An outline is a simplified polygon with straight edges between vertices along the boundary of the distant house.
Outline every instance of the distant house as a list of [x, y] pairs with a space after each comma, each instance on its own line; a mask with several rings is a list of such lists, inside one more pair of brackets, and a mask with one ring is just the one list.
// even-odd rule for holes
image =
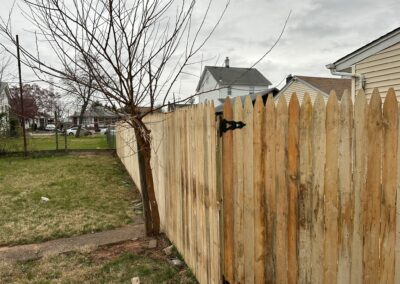
[[[90, 110], [84, 112], [81, 123], [85, 127], [90, 128], [94, 128], [103, 127], [115, 124], [119, 120], [119, 116], [110, 110], [109, 110], [103, 106], [97, 106], [90, 108]], [[70, 117], [73, 125], [79, 125], [80, 123], [79, 119], [80, 115], [80, 112], [76, 112]]]
[[292, 94], [296, 92], [300, 104], [302, 103], [304, 95], [307, 92], [310, 96], [313, 103], [317, 94], [320, 93], [324, 98], [327, 102], [331, 90], [335, 90], [338, 97], [340, 99], [346, 89], [350, 92], [351, 88], [351, 80], [349, 79], [334, 78], [318, 77], [302, 76], [294, 75], [289, 75], [286, 79], [286, 84], [281, 90], [275, 98], [278, 99], [282, 96], [285, 96], [287, 102], [289, 102]]
[[372, 93], [373, 89], [377, 86], [383, 97], [391, 86], [394, 88], [399, 98], [400, 96], [400, 27], [363, 46], [351, 53], [326, 66], [334, 75], [347, 76], [352, 78], [351, 88], [353, 99], [359, 90], [363, 88], [368, 98]]
[[255, 68], [245, 68], [229, 67], [229, 58], [226, 58], [225, 63], [225, 67], [207, 66], [204, 69], [197, 86], [196, 93], [199, 94], [199, 102], [201, 103], [213, 100], [216, 107], [221, 104], [220, 99], [224, 99], [228, 96], [233, 98], [238, 96], [251, 95], [267, 90], [272, 83], [266, 78]]
[[7, 83], [3, 82], [0, 82], [0, 132], [2, 132], [8, 130], [9, 126], [10, 106], [9, 100], [10, 96], [10, 91]]

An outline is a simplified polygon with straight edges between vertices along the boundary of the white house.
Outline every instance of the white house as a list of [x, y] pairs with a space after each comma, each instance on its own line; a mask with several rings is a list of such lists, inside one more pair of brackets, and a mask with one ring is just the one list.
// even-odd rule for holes
[[332, 74], [337, 75], [351, 77], [352, 81], [351, 86], [353, 99], [358, 92], [362, 88], [369, 99], [374, 88], [378, 88], [383, 98], [386, 94], [387, 90], [392, 86], [395, 90], [399, 99], [400, 95], [400, 27], [399, 27], [367, 44], [363, 46], [351, 53], [326, 66], [330, 70]]
[[1, 82], [0, 83], [0, 132], [2, 132], [8, 129], [9, 125], [9, 113], [10, 109], [9, 98], [10, 93], [9, 92], [9, 88], [7, 83]]
[[199, 96], [199, 101], [200, 103], [213, 100], [216, 107], [221, 104], [228, 95], [233, 98], [235, 97], [264, 92], [269, 89], [271, 82], [267, 79], [255, 68], [245, 68], [229, 67], [229, 58], [226, 58], [225, 63], [225, 67], [206, 66], [203, 71], [197, 86], [196, 92]]

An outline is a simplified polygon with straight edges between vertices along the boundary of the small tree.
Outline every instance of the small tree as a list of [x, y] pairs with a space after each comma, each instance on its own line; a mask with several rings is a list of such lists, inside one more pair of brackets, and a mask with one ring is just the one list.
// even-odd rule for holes
[[[151, 1], [135, 0], [78, 0], [74, 1], [58, 0], [21, 0], [24, 13], [39, 31], [36, 51], [22, 46], [23, 63], [31, 68], [41, 78], [44, 74], [88, 86], [88, 81], [66, 72], [63, 67], [78, 64], [80, 70], [87, 70], [95, 82], [94, 88], [104, 96], [111, 108], [117, 115], [120, 109], [127, 110], [129, 115], [126, 121], [135, 131], [146, 228], [148, 234], [158, 234], [160, 227], [160, 219], [155, 195], [151, 163], [151, 133], [142, 118], [155, 110], [156, 106], [162, 107], [167, 105], [169, 93], [183, 70], [189, 65], [217, 27], [229, 4], [229, 0], [213, 26], [204, 32], [206, 22], [209, 16], [209, 11], [213, 8], [210, 0], [202, 17], [196, 19], [193, 13], [197, 7], [195, 0], [155, 0]], [[59, 63], [59, 68], [40, 57], [42, 43], [47, 41]], [[9, 20], [3, 20], [0, 31], [9, 41], [16, 44]], [[145, 105], [151, 107], [144, 114], [139, 107]], [[77, 55], [83, 61], [76, 62]], [[5, 44], [0, 44], [7, 48]], [[8, 49], [12, 55], [12, 50]]]

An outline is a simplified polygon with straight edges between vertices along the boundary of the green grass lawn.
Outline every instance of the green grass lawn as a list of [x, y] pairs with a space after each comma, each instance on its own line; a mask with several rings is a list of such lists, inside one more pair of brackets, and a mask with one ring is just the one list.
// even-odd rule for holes
[[131, 278], [136, 277], [140, 277], [140, 283], [198, 283], [188, 270], [181, 272], [169, 264], [164, 260], [143, 255], [139, 255], [132, 253], [125, 253], [114, 258], [104, 261], [100, 261], [88, 254], [78, 253], [71, 253], [58, 256], [48, 257], [38, 260], [21, 263], [14, 265], [0, 262], [0, 278], [6, 283], [91, 283], [95, 284], [102, 283], [131, 283]]
[[[108, 149], [107, 140], [106, 135], [94, 135], [77, 138], [73, 136], [67, 136], [67, 147], [72, 150], [77, 149]], [[47, 136], [49, 135], [37, 135], [33, 136], [27, 135], [27, 142], [28, 150], [31, 151], [56, 150], [56, 139], [55, 135]], [[1, 138], [0, 145], [0, 152], [3, 148], [7, 152], [16, 152], [23, 151], [23, 137], [17, 138]], [[65, 149], [65, 137], [60, 135], [59, 137], [59, 149]]]
[[[20, 244], [37, 242], [119, 227], [132, 222], [134, 214], [132, 204], [136, 200], [140, 200], [140, 193], [134, 187], [129, 177], [116, 157], [108, 155], [87, 155], [75, 156], [69, 155], [53, 157], [28, 158], [18, 157], [0, 157], [0, 246]], [[40, 200], [42, 196], [50, 199], [47, 203]]]

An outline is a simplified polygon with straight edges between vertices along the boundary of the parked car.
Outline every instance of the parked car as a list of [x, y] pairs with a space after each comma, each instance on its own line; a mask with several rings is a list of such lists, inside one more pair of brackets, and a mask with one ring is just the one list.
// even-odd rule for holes
[[45, 128], [46, 131], [55, 131], [56, 127], [54, 124], [47, 124]]
[[113, 134], [114, 136], [116, 131], [115, 126], [109, 126], [111, 127], [107, 128], [104, 134], [107, 135], [109, 132], [112, 136]]
[[108, 128], [106, 127], [100, 127], [99, 129], [99, 133], [102, 134], [106, 135], [107, 133]]
[[[76, 127], [72, 127], [66, 130], [67, 134], [68, 135], [72, 136], [73, 135], [75, 136], [77, 132], [78, 128], [77, 125]], [[92, 132], [88, 130], [87, 129], [82, 127], [81, 130], [81, 135], [88, 136], [88, 135], [92, 135]]]

